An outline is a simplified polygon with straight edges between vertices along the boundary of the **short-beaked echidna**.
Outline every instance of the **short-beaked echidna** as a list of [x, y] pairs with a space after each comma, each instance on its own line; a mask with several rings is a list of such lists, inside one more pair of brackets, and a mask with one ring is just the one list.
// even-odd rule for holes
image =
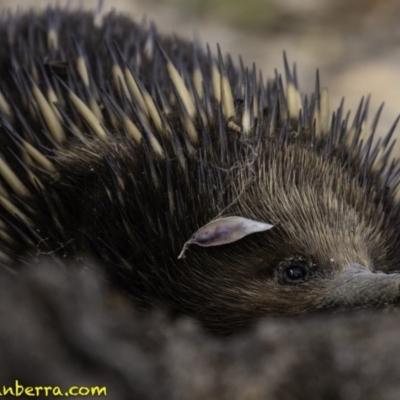
[[285, 59], [286, 88], [280, 75], [265, 82], [261, 74], [242, 65], [235, 67], [230, 57], [202, 50], [198, 44], [159, 35], [153, 25], [137, 24], [122, 16], [49, 9], [43, 14], [3, 15], [0, 27], [1, 46], [0, 117], [0, 254], [2, 265], [15, 268], [51, 257], [61, 263], [65, 260], [95, 261], [103, 266], [111, 283], [143, 307], [158, 304], [196, 317], [211, 330], [230, 333], [264, 315], [293, 315], [329, 307], [342, 309], [398, 303], [400, 277], [396, 272], [400, 258], [398, 184], [400, 180], [398, 162], [390, 157], [394, 126], [386, 136], [374, 141], [379, 112], [370, 128], [367, 122], [368, 102], [362, 102], [351, 124], [342, 104], [329, 115], [327, 90], [320, 90], [318, 73], [315, 91], [309, 98], [299, 93], [295, 67], [291, 69]]

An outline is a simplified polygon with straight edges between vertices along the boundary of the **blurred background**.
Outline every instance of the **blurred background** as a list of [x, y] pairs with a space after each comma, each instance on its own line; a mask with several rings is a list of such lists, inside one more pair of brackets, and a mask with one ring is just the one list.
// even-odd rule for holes
[[[258, 69], [262, 69], [264, 77], [273, 77], [275, 67], [283, 71], [282, 52], [286, 50], [290, 63], [296, 60], [301, 90], [306, 93], [313, 91], [316, 67], [320, 69], [321, 85], [329, 88], [331, 111], [337, 107], [344, 95], [346, 108], [355, 111], [362, 96], [371, 95], [371, 105], [370, 122], [380, 103], [385, 102], [378, 133], [384, 135], [400, 112], [400, 13], [400, 1], [395, 0], [215, 0], [104, 0], [105, 10], [113, 8], [139, 21], [144, 15], [156, 23], [160, 31], [168, 34], [175, 33], [190, 40], [196, 34], [215, 51], [218, 42], [222, 50], [231, 53], [235, 61], [240, 53], [246, 65], [251, 66], [254, 61]], [[44, 8], [49, 4], [66, 4], [66, 0], [0, 0], [0, 9]], [[99, 0], [70, 0], [71, 6], [95, 9]], [[395, 131], [399, 138], [400, 127]], [[396, 152], [400, 154], [400, 142]]]

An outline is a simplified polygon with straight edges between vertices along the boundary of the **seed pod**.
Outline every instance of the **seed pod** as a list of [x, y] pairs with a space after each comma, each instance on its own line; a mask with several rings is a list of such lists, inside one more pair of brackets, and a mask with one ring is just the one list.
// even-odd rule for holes
[[203, 247], [218, 246], [231, 243], [237, 241], [250, 234], [257, 232], [265, 231], [271, 229], [274, 225], [269, 224], [241, 217], [237, 216], [232, 216], [218, 219], [210, 222], [202, 227], [197, 231], [193, 235], [184, 245], [182, 250], [177, 259], [185, 258], [184, 253], [190, 244], [196, 244]]

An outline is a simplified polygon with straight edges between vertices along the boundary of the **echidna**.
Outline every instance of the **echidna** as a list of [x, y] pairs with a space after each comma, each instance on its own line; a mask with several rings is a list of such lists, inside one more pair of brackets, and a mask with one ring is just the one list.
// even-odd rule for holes
[[280, 74], [265, 82], [261, 74], [242, 65], [236, 67], [229, 56], [223, 57], [218, 47], [217, 58], [194, 43], [159, 35], [153, 25], [138, 24], [121, 15], [48, 9], [44, 14], [3, 15], [0, 27], [1, 46], [0, 115], [0, 255], [3, 266], [19, 269], [51, 257], [59, 263], [72, 260], [101, 263], [113, 286], [133, 299], [139, 307], [158, 305], [196, 317], [210, 330], [226, 333], [236, 330], [265, 315], [293, 315], [333, 307], [338, 309], [395, 304], [399, 301], [399, 225], [400, 217], [399, 194], [400, 171], [397, 161], [390, 156], [394, 143], [391, 139], [396, 123], [385, 137], [374, 140], [379, 111], [370, 129], [367, 124], [368, 102], [362, 102], [351, 125], [342, 105], [330, 116], [326, 90], [321, 90], [317, 72], [315, 92], [308, 98], [299, 92], [295, 68], [291, 69], [285, 57], [286, 89]]

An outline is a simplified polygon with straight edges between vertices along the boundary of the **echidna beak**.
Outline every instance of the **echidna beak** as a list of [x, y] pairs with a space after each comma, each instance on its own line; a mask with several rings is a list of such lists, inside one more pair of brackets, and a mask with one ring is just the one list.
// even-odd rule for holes
[[383, 306], [389, 303], [400, 303], [400, 273], [395, 271], [389, 273], [385, 273], [381, 271], [371, 271], [364, 267], [358, 264], [354, 264], [349, 268], [345, 269], [341, 274], [337, 276], [327, 288], [327, 294], [323, 299], [318, 308], [329, 308], [333, 307], [341, 309], [347, 309], [374, 305], [379, 306]]

